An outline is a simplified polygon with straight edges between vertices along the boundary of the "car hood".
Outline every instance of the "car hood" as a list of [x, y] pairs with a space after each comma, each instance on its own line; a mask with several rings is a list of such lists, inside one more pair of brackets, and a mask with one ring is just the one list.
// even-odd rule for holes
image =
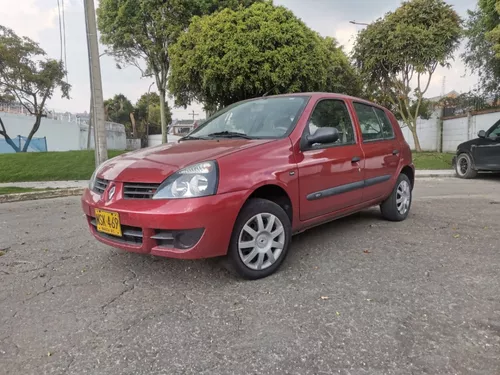
[[274, 140], [217, 139], [212, 140], [192, 140], [175, 143], [170, 143], [130, 152], [111, 159], [104, 163], [98, 172], [98, 177], [108, 180], [127, 182], [137, 182], [160, 183], [168, 176], [183, 168], [195, 163], [216, 159], [235, 152], [264, 144]]

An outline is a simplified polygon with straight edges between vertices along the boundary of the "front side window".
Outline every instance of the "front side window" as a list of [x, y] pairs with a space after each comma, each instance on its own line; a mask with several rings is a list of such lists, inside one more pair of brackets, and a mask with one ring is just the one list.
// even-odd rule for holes
[[358, 103], [354, 103], [354, 107], [357, 114], [360, 125], [363, 138], [363, 141], [368, 141], [394, 138], [394, 130], [390, 121], [384, 111], [378, 108], [373, 107], [369, 105]]
[[354, 130], [348, 110], [344, 102], [339, 100], [326, 99], [319, 102], [314, 109], [308, 124], [309, 130], [309, 134], [312, 135], [316, 132], [318, 128], [325, 127], [333, 127], [337, 129], [339, 133], [339, 139], [332, 145], [353, 144], [354, 142]]
[[244, 102], [237, 103], [223, 110], [213, 118], [209, 120], [192, 132], [189, 136], [199, 138], [222, 137], [228, 136], [233, 137], [262, 138], [280, 138], [285, 136], [291, 132], [297, 120], [305, 106], [309, 98], [304, 96], [291, 96], [287, 97], [274, 97], [258, 99]]

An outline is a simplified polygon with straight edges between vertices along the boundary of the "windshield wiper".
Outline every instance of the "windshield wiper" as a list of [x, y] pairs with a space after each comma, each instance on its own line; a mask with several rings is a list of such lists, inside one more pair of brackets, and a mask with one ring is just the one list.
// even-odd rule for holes
[[208, 139], [204, 137], [199, 137], [187, 135], [179, 139], [179, 141], [186, 140], [204, 140]]
[[220, 131], [222, 132], [217, 132], [209, 134], [208, 137], [221, 137], [232, 138], [236, 138], [253, 139], [252, 137], [246, 134], [238, 132], [224, 131]]

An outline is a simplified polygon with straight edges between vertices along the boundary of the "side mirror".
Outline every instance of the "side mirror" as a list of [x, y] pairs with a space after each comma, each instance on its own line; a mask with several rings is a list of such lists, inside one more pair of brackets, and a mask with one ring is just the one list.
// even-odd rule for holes
[[480, 130], [478, 133], [478, 137], [481, 138], [485, 138], [486, 136], [486, 132], [484, 130]]
[[339, 133], [337, 129], [332, 127], [323, 127], [317, 129], [315, 133], [306, 137], [307, 145], [310, 146], [317, 143], [322, 144], [332, 143], [336, 142], [339, 138]]

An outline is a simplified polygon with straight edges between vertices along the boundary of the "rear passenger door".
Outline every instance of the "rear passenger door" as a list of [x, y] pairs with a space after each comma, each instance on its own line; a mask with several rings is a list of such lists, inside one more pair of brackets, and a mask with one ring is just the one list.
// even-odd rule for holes
[[362, 136], [362, 145], [365, 156], [364, 180], [365, 184], [363, 191], [362, 199], [364, 202], [380, 198], [386, 195], [392, 190], [394, 183], [394, 177], [398, 169], [400, 158], [400, 144], [395, 136], [395, 132], [389, 119], [384, 110], [364, 103], [354, 102], [353, 104]]

